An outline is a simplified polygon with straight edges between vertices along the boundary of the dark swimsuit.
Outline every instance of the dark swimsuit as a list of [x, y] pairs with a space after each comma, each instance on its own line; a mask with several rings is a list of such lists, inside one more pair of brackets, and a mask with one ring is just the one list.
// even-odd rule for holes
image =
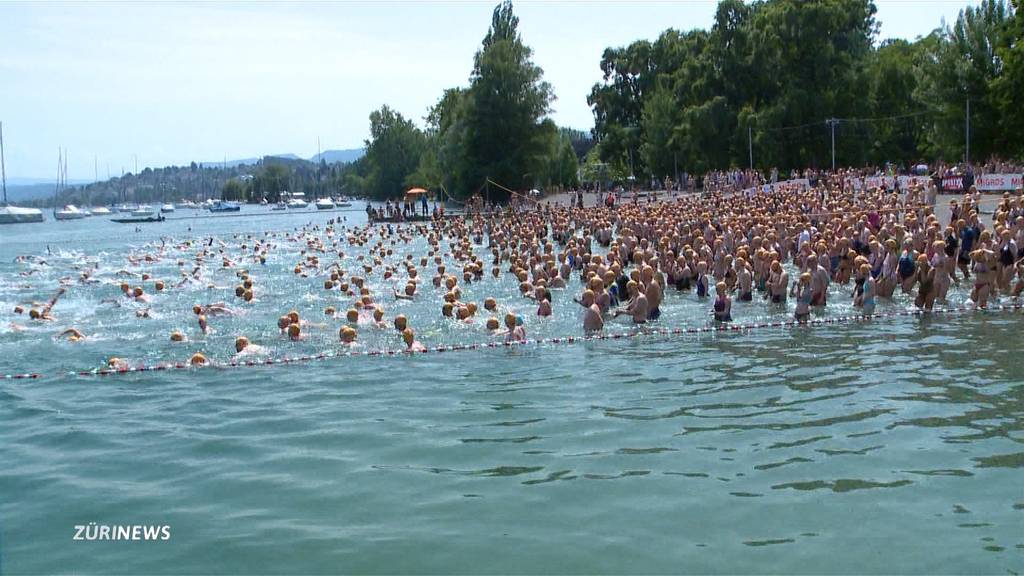
[[732, 321], [731, 314], [724, 311], [725, 307], [725, 301], [720, 298], [715, 301], [714, 306], [714, 317], [716, 321], [727, 322]]
[[700, 276], [697, 280], [697, 296], [701, 298], [707, 297], [708, 293], [707, 281], [705, 276]]

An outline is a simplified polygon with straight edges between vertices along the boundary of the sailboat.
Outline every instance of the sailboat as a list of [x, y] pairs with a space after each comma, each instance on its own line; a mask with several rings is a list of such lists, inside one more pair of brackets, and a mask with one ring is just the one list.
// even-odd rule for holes
[[66, 151], [63, 151], [64, 156], [59, 155], [58, 168], [58, 175], [57, 186], [55, 187], [53, 216], [57, 220], [76, 220], [84, 218], [89, 214], [73, 205], [66, 205], [63, 209], [58, 211], [56, 208], [60, 193], [64, 190], [66, 179]]
[[41, 210], [33, 208], [23, 208], [9, 205], [7, 200], [6, 179], [3, 144], [2, 123], [0, 121], [0, 173], [2, 173], [2, 184], [3, 202], [0, 206], [0, 224], [43, 222], [43, 215]]

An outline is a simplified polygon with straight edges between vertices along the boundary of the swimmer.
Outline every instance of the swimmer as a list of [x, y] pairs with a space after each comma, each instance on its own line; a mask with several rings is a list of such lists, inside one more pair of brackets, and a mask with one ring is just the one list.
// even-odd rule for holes
[[724, 282], [717, 282], [716, 287], [717, 296], [713, 306], [713, 316], [715, 321], [722, 322], [732, 322], [731, 311], [732, 300], [728, 293], [728, 285]]
[[795, 288], [795, 295], [797, 303], [794, 314], [795, 319], [801, 324], [806, 324], [810, 316], [810, 309], [812, 298], [812, 291], [811, 287], [812, 279], [812, 273], [804, 272], [800, 276]]
[[77, 342], [85, 339], [86, 337], [81, 331], [76, 328], [72, 327], [65, 330], [58, 335], [57, 339], [67, 337], [70, 342]]
[[630, 299], [625, 308], [621, 308], [614, 313], [614, 317], [625, 314], [631, 316], [635, 324], [643, 324], [647, 322], [648, 314], [648, 304], [646, 295], [640, 291], [638, 282], [631, 280], [627, 284], [627, 289]]
[[236, 337], [235, 348], [236, 352], [235, 357], [247, 356], [264, 354], [267, 350], [265, 347], [257, 345], [251, 343], [248, 338], [244, 336]]
[[578, 300], [574, 298], [574, 301], [581, 305], [584, 309], [583, 328], [586, 333], [601, 331], [604, 326], [604, 321], [599, 307], [596, 303], [593, 290], [588, 289], [583, 292], [582, 298]]
[[357, 333], [355, 329], [350, 326], [343, 326], [339, 331], [339, 337], [342, 343], [346, 345], [353, 345], [355, 342], [357, 337]]
[[411, 328], [406, 328], [402, 333], [403, 340], [407, 347], [407, 352], [425, 352], [426, 350], [425, 346], [420, 342], [415, 340], [415, 334]]

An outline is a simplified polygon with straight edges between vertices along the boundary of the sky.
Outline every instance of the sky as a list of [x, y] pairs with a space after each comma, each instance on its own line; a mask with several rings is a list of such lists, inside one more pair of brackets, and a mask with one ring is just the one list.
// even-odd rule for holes
[[[321, 149], [359, 148], [367, 136], [369, 112], [386, 104], [419, 123], [447, 87], [467, 85], [474, 54], [486, 32], [495, 1], [406, 1], [400, 2], [220, 3], [0, 2], [0, 108], [8, 178], [53, 178], [59, 148], [68, 149], [69, 179], [89, 180], [150, 167], [288, 153], [309, 157]], [[585, 99], [594, 83], [601, 81], [600, 58], [604, 48], [657, 37], [666, 28], [685, 30], [711, 27], [716, 1], [520, 0], [514, 4], [522, 35], [558, 96], [551, 116], [559, 125], [588, 130], [594, 123]], [[881, 39], [924, 36], [976, 0], [876, 0]]]

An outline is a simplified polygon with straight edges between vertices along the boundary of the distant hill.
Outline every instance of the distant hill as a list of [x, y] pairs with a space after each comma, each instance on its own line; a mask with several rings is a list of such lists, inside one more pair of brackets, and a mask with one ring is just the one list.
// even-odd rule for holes
[[365, 149], [361, 148], [357, 149], [328, 150], [310, 158], [310, 162], [319, 163], [321, 156], [328, 164], [340, 162], [346, 163], [355, 161], [361, 158], [365, 153]]
[[[328, 150], [307, 159], [311, 162], [319, 163], [321, 155], [328, 164], [339, 163], [337, 162], [346, 163], [356, 161], [364, 155], [365, 150], [361, 148], [357, 149], [350, 149]], [[204, 162], [198, 163], [202, 166], [211, 167], [221, 167], [232, 168], [245, 165], [255, 165], [265, 157], [254, 157], [250, 158], [238, 159], [223, 161]], [[283, 153], [281, 154], [270, 154], [266, 156], [288, 160], [298, 160], [303, 159], [294, 153]]]
[[[7, 190], [7, 197], [9, 202], [14, 203], [30, 200], [42, 199], [52, 197], [55, 190], [55, 183], [52, 182], [48, 183], [12, 184], [8, 181]], [[32, 179], [15, 179], [18, 180], [34, 180]]]

